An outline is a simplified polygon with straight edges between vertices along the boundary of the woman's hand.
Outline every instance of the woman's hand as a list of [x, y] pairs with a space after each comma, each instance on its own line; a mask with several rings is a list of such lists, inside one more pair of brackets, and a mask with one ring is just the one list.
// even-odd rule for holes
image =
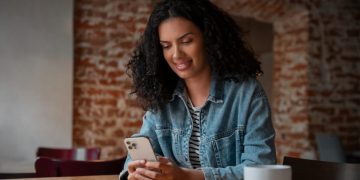
[[128, 180], [134, 180], [138, 179], [135, 177], [137, 176], [136, 174], [136, 170], [137, 168], [141, 168], [145, 167], [145, 160], [138, 160], [136, 161], [132, 161], [128, 163], [128, 171], [129, 175], [128, 176]]
[[[139, 162], [134, 161], [134, 163], [130, 164], [129, 162], [129, 174], [128, 179], [136, 179], [140, 180], [157, 179], [162, 180], [162, 179], [166, 180], [187, 179], [192, 179], [190, 178], [199, 179], [204, 179], [204, 176], [201, 170], [196, 170], [181, 168], [177, 166], [172, 162], [168, 159], [164, 157], [158, 157], [159, 162], [141, 161], [137, 161]], [[130, 170], [130, 168], [135, 168], [135, 170], [133, 169]]]

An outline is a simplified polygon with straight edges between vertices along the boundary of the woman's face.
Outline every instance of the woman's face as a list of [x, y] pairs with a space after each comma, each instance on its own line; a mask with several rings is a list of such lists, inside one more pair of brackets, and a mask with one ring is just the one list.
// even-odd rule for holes
[[181, 78], [185, 80], [197, 78], [205, 76], [210, 76], [210, 67], [208, 62], [205, 58], [205, 51], [204, 44], [203, 35], [199, 28], [194, 24], [190, 21], [183, 18], [175, 17], [168, 19], [161, 23], [158, 30], [159, 34], [160, 43], [163, 49], [163, 54], [168, 64], [175, 73]]

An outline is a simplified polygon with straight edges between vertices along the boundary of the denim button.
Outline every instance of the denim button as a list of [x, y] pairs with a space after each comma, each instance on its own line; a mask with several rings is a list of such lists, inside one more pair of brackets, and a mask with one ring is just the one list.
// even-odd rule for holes
[[188, 158], [185, 157], [185, 161], [188, 162]]

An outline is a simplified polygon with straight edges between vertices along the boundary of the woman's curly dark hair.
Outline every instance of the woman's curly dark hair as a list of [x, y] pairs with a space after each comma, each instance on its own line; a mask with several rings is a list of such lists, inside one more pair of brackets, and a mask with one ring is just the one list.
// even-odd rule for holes
[[250, 77], [255, 77], [262, 73], [260, 63], [255, 57], [253, 52], [249, 46], [243, 41], [241, 29], [236, 23], [228, 14], [217, 7], [208, 0], [166, 0], [157, 4], [154, 8], [149, 19], [144, 33], [127, 66], [129, 75], [133, 78], [134, 86], [134, 91], [140, 103], [145, 110], [156, 110], [169, 101], [177, 84], [179, 78], [171, 69], [164, 58], [161, 45], [159, 41], [158, 26], [165, 20], [171, 17], [182, 17], [192, 22], [203, 32], [206, 56], [212, 71], [220, 78], [227, 80], [242, 81]]

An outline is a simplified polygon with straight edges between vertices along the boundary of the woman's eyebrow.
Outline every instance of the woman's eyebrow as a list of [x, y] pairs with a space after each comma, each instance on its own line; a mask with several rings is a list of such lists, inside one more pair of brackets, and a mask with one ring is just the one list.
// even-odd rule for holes
[[180, 40], [191, 34], [194, 34], [191, 32], [189, 32], [184, 34], [178, 38], [176, 39], [179, 40]]
[[[186, 33], [182, 35], [176, 39], [178, 41], [182, 39], [191, 34], [195, 34], [191, 32], [187, 32], [189, 33]], [[161, 40], [160, 39], [160, 43], [167, 43], [167, 41]]]

